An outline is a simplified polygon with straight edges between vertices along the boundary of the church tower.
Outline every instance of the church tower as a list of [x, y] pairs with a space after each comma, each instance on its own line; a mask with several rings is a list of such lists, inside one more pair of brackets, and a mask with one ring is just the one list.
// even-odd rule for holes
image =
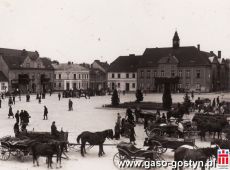
[[175, 49], [180, 47], [180, 39], [178, 35], [177, 31], [176, 31], [173, 38], [173, 48], [175, 48]]

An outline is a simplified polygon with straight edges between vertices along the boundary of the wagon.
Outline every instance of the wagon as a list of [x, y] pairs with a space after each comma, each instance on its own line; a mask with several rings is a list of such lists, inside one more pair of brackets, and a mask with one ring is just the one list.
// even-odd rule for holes
[[177, 127], [177, 125], [169, 124], [162, 123], [160, 124], [154, 124], [149, 126], [146, 130], [146, 134], [148, 137], [155, 136], [161, 136], [166, 135], [173, 136], [177, 134], [178, 125]]
[[187, 139], [179, 138], [161, 137], [152, 137], [150, 138], [146, 138], [144, 142], [144, 146], [148, 146], [153, 150], [157, 152], [159, 154], [165, 153], [169, 147], [169, 149], [171, 149], [175, 150], [179, 147], [183, 145], [189, 145], [195, 147], [193, 148], [197, 148], [197, 146], [195, 144], [195, 139]]
[[1, 144], [0, 147], [0, 160], [7, 160], [9, 159], [11, 155], [17, 157], [19, 160], [24, 161], [25, 158], [30, 155], [30, 146], [34, 141], [35, 140], [28, 139], [20, 140], [20, 139], [9, 136], [7, 136], [0, 139]]
[[162, 160], [161, 156], [156, 152], [152, 150], [148, 149], [147, 150], [136, 148], [133, 144], [122, 142], [121, 142], [117, 145], [118, 151], [115, 155], [114, 154], [113, 161], [114, 165], [119, 168], [123, 168], [120, 164], [125, 161], [158, 161]]

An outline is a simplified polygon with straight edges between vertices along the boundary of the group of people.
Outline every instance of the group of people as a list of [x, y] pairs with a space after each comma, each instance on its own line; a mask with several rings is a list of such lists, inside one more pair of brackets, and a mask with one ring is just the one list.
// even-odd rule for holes
[[135, 135], [136, 136], [134, 127], [135, 129], [134, 116], [132, 115], [132, 111], [129, 107], [126, 112], [126, 114], [125, 118], [122, 119], [120, 113], [117, 113], [117, 119], [116, 121], [114, 130], [115, 132], [114, 138], [117, 140], [119, 140], [121, 135], [126, 135], [124, 134], [126, 130], [128, 130], [128, 134], [127, 134], [129, 138], [130, 142], [131, 143], [135, 145], [136, 145], [135, 141], [136, 141]]
[[27, 111], [25, 110], [21, 110], [20, 114], [18, 109], [14, 116], [16, 120], [16, 122], [14, 126], [14, 131], [16, 135], [20, 132], [19, 128], [19, 124], [21, 126], [21, 130], [22, 132], [26, 132], [27, 131], [26, 127], [28, 126], [29, 122], [29, 120], [31, 117]]

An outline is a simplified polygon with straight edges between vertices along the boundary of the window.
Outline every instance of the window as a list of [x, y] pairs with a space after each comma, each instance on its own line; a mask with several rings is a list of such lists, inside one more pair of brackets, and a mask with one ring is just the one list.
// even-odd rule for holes
[[150, 70], [147, 70], [147, 79], [150, 79]]
[[1, 90], [5, 90], [6, 86], [5, 88], [5, 83], [1, 83]]
[[56, 79], [56, 74], [54, 74], [54, 79]]
[[132, 78], [135, 78], [135, 73], [133, 73], [132, 76]]
[[173, 70], [171, 70], [171, 77], [174, 77], [175, 75], [175, 71]]
[[54, 83], [54, 87], [56, 88], [56, 83]]
[[74, 79], [76, 79], [76, 74], [74, 74]]
[[179, 90], [180, 89], [182, 88], [182, 84], [179, 83], [178, 86]]
[[79, 73], [79, 79], [81, 79], [81, 75]]
[[120, 83], [117, 84], [118, 88], [120, 88]]
[[186, 78], [190, 78], [190, 70], [186, 70]]
[[127, 73], [126, 76], [126, 78], [129, 78], [129, 73]]
[[26, 63], [26, 67], [29, 68], [30, 67], [30, 63]]
[[118, 73], [118, 78], [120, 78], [120, 73]]
[[153, 75], [153, 77], [157, 77], [157, 70], [154, 70]]
[[196, 70], [196, 78], [200, 78], [200, 70]]
[[77, 88], [77, 84], [75, 83], [73, 83], [73, 89], [75, 90]]
[[59, 79], [61, 79], [61, 74], [59, 74]]
[[178, 75], [180, 77], [182, 77], [182, 70], [179, 70]]
[[196, 89], [199, 90], [201, 89], [201, 86], [198, 82], [196, 85]]
[[162, 70], [161, 73], [161, 77], [164, 77], [164, 70]]
[[186, 83], [186, 87], [184, 88], [189, 89], [190, 88], [190, 84], [188, 83]]
[[112, 73], [112, 78], [114, 78], [114, 73]]
[[132, 88], [135, 88], [135, 83], [132, 83]]
[[61, 88], [61, 83], [59, 83], [59, 88]]
[[144, 71], [142, 69], [140, 77], [143, 78], [144, 78]]
[[38, 64], [37, 67], [40, 68], [40, 64]]

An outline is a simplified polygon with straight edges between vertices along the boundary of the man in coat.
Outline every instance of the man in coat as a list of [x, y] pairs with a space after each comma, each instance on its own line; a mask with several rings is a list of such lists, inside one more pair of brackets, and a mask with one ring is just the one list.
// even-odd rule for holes
[[48, 110], [46, 106], [44, 106], [44, 119], [42, 120], [48, 120]]

